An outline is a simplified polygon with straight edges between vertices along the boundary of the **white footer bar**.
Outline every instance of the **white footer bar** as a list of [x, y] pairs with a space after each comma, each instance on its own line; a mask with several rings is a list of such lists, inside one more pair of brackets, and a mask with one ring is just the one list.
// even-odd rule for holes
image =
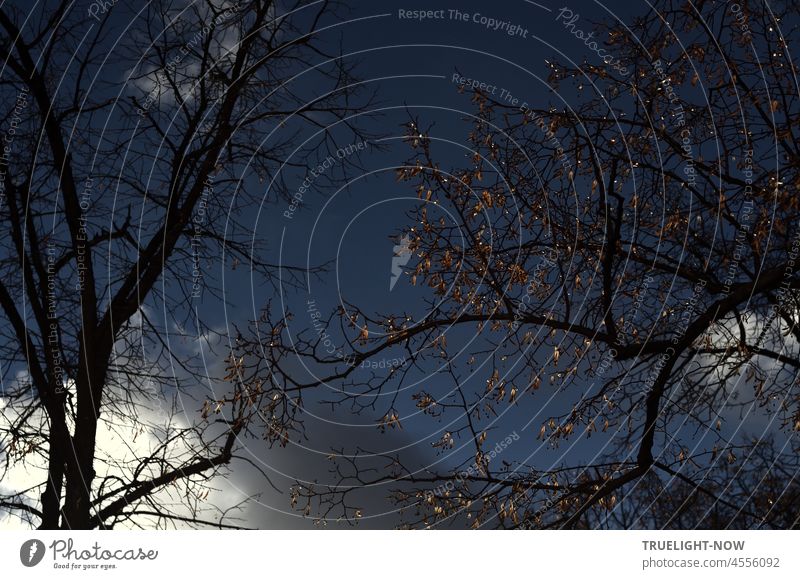
[[548, 532], [526, 531], [417, 531], [186, 531], [26, 532], [11, 531], [0, 533], [0, 560], [5, 578], [102, 576], [112, 578], [171, 577], [230, 579], [255, 575], [266, 577], [346, 577], [354, 579], [462, 578], [502, 576], [603, 577], [686, 577], [765, 578], [800, 577], [800, 532], [758, 531], [566, 531]]

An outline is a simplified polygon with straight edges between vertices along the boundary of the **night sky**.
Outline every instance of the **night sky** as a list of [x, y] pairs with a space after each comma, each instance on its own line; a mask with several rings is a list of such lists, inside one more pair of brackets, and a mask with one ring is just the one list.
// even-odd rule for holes
[[[313, 266], [333, 262], [332, 270], [300, 290], [287, 287], [281, 298], [294, 316], [289, 330], [294, 333], [314, 326], [306, 311], [308, 299], [326, 315], [345, 300], [369, 312], [406, 312], [419, 318], [429, 309], [430, 292], [426, 288], [412, 287], [405, 275], [391, 288], [392, 262], [400, 231], [410, 224], [406, 214], [420, 202], [410, 184], [396, 182], [395, 169], [410, 158], [410, 147], [402, 140], [410, 117], [433, 127], [429, 134], [441, 140], [434, 146], [442, 166], [461, 167], [471, 155], [468, 148], [469, 116], [475, 112], [471, 91], [458, 85], [470, 82], [501, 100], [534, 106], [562, 105], [568, 96], [554, 94], [547, 85], [548, 61], [570, 59], [577, 64], [593, 56], [577, 39], [565, 33], [556, 22], [559, 6], [520, 1], [491, 4], [483, 2], [459, 3], [460, 17], [444, 2], [425, 3], [425, 9], [436, 11], [433, 18], [422, 21], [398, 17], [420, 7], [392, 2], [349, 2], [341, 27], [343, 53], [357, 60], [361, 78], [377, 91], [377, 103], [362, 120], [365, 128], [381, 136], [356, 154], [361, 167], [344, 188], [316, 191], [312, 185], [295, 206], [284, 200], [263, 206], [253, 227], [256, 239], [268, 241], [273, 256], [281, 256], [281, 263]], [[432, 446], [461, 417], [449, 416], [441, 423], [419, 415], [411, 402], [409, 389], [403, 402], [411, 418], [403, 420], [403, 429], [379, 433], [374, 425], [383, 412], [353, 416], [343, 407], [331, 415], [328, 407], [306, 403], [308, 439], [266, 452], [249, 445], [276, 475], [273, 481], [280, 489], [300, 478], [326, 480], [327, 456], [331, 447], [353, 451], [356, 447], [376, 452], [399, 452], [408, 462], [442, 472], [470, 456], [470, 440], [457, 440], [455, 451], [442, 457]], [[544, 400], [540, 413], [531, 418], [529, 408], [511, 408], [492, 423], [492, 436], [499, 440], [513, 434], [523, 441], [504, 450], [504, 460], [548, 467], [563, 461], [565, 456], [593, 456], [601, 444], [551, 450], [535, 441], [542, 415], [568, 409], [571, 402], [554, 397]], [[228, 301], [223, 312], [229, 327], [257, 317], [258, 308], [275, 297], [272, 286], [257, 285], [244, 270], [235, 272], [225, 270]], [[383, 485], [362, 492], [363, 516], [359, 528], [390, 528], [399, 521], [386, 497], [390, 489]], [[309, 525], [309, 521], [276, 512], [286, 510], [286, 496], [271, 495], [268, 488], [264, 511], [256, 514], [259, 526]], [[629, 4], [613, 11], [588, 1], [574, 8], [586, 30], [591, 22], [610, 17], [628, 18]], [[222, 319], [221, 304], [203, 302], [201, 313], [206, 323]], [[420, 374], [412, 386], [436, 384], [436, 375]], [[487, 28], [481, 17], [493, 18], [501, 23], [497, 30]], [[403, 358], [403, 352], [381, 354], [388, 362]], [[447, 336], [453, 342], [471, 338], [456, 331]], [[486, 379], [487, 373], [479, 371], [470, 378], [477, 383]], [[306, 175], [299, 173], [294, 177], [299, 190]], [[311, 396], [329, 400], [324, 390]], [[504, 30], [519, 27], [512, 36]], [[463, 526], [463, 521], [452, 521], [455, 527]]]
[[[229, 344], [238, 331], [247, 331], [270, 302], [274, 311], [292, 311], [289, 336], [315, 330], [309, 304], [326, 316], [343, 303], [353, 303], [368, 312], [403, 312], [416, 319], [424, 317], [434, 297], [429, 288], [411, 285], [405, 272], [393, 281], [393, 271], [414, 266], [414, 256], [397, 261], [401, 233], [411, 225], [408, 215], [421, 203], [413, 186], [396, 179], [396, 170], [414, 155], [404, 139], [410, 119], [417, 119], [435, 141], [434, 150], [443, 170], [465, 167], [472, 156], [467, 138], [475, 108], [468, 84], [510, 104], [565, 108], [576, 97], [566, 85], [560, 95], [547, 86], [548, 62], [601, 63], [600, 57], [581, 40], [566, 30], [559, 19], [567, 9], [587, 32], [598, 21], [632, 23], [633, 14], [650, 10], [647, 1], [606, 4], [576, 0], [568, 5], [522, 0], [447, 3], [346, 0], [321, 33], [332, 53], [340, 50], [367, 92], [374, 92], [373, 104], [352, 119], [371, 138], [354, 141], [347, 130], [333, 128], [339, 148], [287, 157], [283, 177], [293, 198], [281, 196], [247, 169], [241, 172], [241, 191], [261, 202], [240, 215], [237, 236], [252, 237], [255, 259], [301, 268], [326, 264], [327, 271], [297, 283], [267, 283], [244, 263], [219, 255], [202, 260], [203, 275], [218, 291], [206, 291], [192, 300], [183, 316], [167, 311], [161, 300], [147, 300], [145, 310], [168, 337], [173, 356], [206, 368], [209, 380], [180, 392], [178, 401], [189, 422], [197, 418], [201, 399], [219, 394]], [[418, 412], [410, 395], [418, 386], [435, 389], [442, 380], [437, 371], [418, 371], [396, 405], [404, 417], [402, 429], [379, 430], [376, 426], [389, 401], [357, 415], [326, 403], [339, 384], [311, 392], [304, 401], [306, 437], [293, 436], [286, 447], [267, 448], [263, 440], [249, 439], [245, 443], [252, 460], [267, 472], [274, 488], [265, 484], [262, 476], [247, 464], [236, 464], [229, 479], [214, 481], [214, 502], [227, 505], [257, 494], [244, 513], [245, 525], [256, 528], [315, 528], [313, 520], [290, 508], [289, 490], [296, 480], [331, 482], [331, 450], [397, 453], [419, 468], [445, 472], [473, 455], [471, 440], [456, 440], [454, 451], [443, 455], [432, 445], [462, 417], [452, 413], [437, 421]], [[607, 441], [599, 437], [553, 448], [536, 440], [543, 417], [568, 412], [575, 398], [542, 393], [539, 405], [511, 405], [491, 423], [490, 443], [514, 437], [500, 458], [506, 462], [544, 469], [569, 461], [592, 459]], [[387, 497], [391, 484], [360, 490], [357, 501], [363, 512], [358, 528], [393, 528], [401, 521]], [[462, 328], [447, 336], [452, 348], [470, 344], [476, 350], [484, 338]], [[142, 97], [142, 86], [123, 85], [128, 71], [117, 70], [119, 83], [101, 89]], [[402, 362], [406, 354], [399, 348], [385, 351], [373, 361], [383, 369]], [[126, 26], [136, 7], [119, 5], [109, 26], [115, 31]], [[477, 391], [488, 377], [486, 367], [472, 372], [463, 387]], [[752, 430], [766, 429], [765, 417], [751, 416], [747, 425]], [[166, 275], [163, 280], [165, 292], [186, 282]], [[317, 369], [294, 363], [298, 376], [313, 375]], [[585, 377], [578, 376], [572, 396], [578, 394]], [[299, 75], [296, 83], [308, 91], [307, 79]], [[320, 164], [324, 170], [318, 177], [308, 173]], [[466, 525], [457, 517], [448, 524], [458, 528]], [[302, 138], [314, 139], [314, 131], [306, 128]], [[437, 217], [450, 219], [445, 206]], [[329, 527], [349, 527], [330, 520]]]

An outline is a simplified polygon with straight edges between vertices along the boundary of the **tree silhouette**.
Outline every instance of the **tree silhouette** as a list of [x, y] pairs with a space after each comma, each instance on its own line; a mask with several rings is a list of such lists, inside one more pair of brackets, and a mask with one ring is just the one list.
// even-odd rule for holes
[[[627, 27], [616, 21], [598, 24], [596, 38], [625, 70], [587, 61], [549, 64], [550, 103], [511, 103], [476, 89], [471, 95], [473, 112], [465, 118], [470, 159], [462, 166], [441, 165], [445, 141], [425, 118], [411, 117], [405, 132], [411, 156], [396, 176], [421, 198], [403, 230], [413, 254], [406, 280], [427, 292], [430, 308], [415, 318], [398, 305], [376, 313], [347, 302], [323, 320], [326, 333], [347, 346], [342, 353], [326, 353], [320, 331], [307, 331], [297, 315], [269, 305], [254, 332], [240, 337], [235, 354], [244, 383], [269, 384], [275, 397], [302, 402], [303, 394], [326, 385], [344, 413], [377, 409], [384, 429], [430, 416], [441, 435], [433, 449], [458, 458], [425, 466], [407, 464], [399, 453], [376, 457], [345, 449], [336, 458], [337, 485], [297, 484], [292, 502], [326, 517], [356, 518], [362, 514], [349, 496], [357, 486], [389, 487], [409, 526], [471, 525], [510, 528], [724, 526], [789, 528], [796, 524], [798, 400], [798, 286], [800, 153], [797, 69], [788, 56], [786, 39], [798, 21], [797, 3], [743, 3], [735, 14], [727, 3], [662, 1]], [[401, 350], [408, 360], [401, 368], [364, 371], [363, 363]], [[275, 429], [300, 428], [301, 414], [274, 414]], [[315, 374], [302, 381], [292, 370], [300, 360]], [[500, 458], [490, 452], [503, 440], [512, 451]], [[522, 442], [506, 442], [514, 424]]]
[[[95, 3], [86, 8], [65, 1], [40, 3], [26, 8], [4, 5], [0, 11], [4, 148], [0, 210], [3, 225], [0, 292], [3, 398], [0, 443], [4, 464], [0, 508], [44, 529], [183, 524], [237, 526], [204, 501], [214, 476], [224, 476], [248, 432], [252, 400], [240, 397], [234, 407], [203, 409], [195, 391], [210, 380], [197, 358], [181, 354], [178, 328], [193, 328], [200, 337], [211, 332], [194, 313], [204, 297], [219, 297], [219, 278], [207, 265], [216, 257], [226, 269], [245, 259], [263, 279], [271, 279], [279, 267], [259, 260], [259, 247], [252, 247], [244, 209], [292, 195], [284, 177], [297, 163], [281, 167], [291, 151], [310, 161], [345, 137], [349, 143], [359, 134], [349, 116], [369, 104], [370, 95], [357, 90], [349, 66], [339, 57], [334, 2], [295, 2], [277, 9], [272, 1], [204, 2], [180, 6], [158, 1], [135, 7]], [[26, 468], [26, 484], [11, 483], [11, 471]], [[151, 437], [148, 446], [133, 447], [144, 431]], [[163, 309], [163, 322], [148, 314]], [[102, 437], [114, 433], [116, 448]]]

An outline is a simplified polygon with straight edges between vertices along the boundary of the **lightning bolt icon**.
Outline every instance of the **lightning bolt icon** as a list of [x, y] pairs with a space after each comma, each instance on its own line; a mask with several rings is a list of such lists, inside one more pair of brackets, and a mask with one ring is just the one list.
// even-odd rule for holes
[[402, 273], [402, 268], [411, 260], [410, 238], [406, 233], [399, 241], [399, 243], [394, 246], [392, 259], [390, 285], [389, 290], [392, 291], [397, 281]]

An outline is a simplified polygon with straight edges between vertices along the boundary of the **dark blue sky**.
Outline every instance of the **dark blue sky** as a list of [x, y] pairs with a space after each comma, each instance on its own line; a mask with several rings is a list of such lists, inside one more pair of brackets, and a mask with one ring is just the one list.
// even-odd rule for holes
[[[442, 140], [435, 148], [443, 167], [461, 168], [472, 154], [466, 148], [470, 122], [464, 117], [474, 112], [470, 91], [460, 92], [453, 79], [468, 78], [484, 84], [496, 99], [507, 94], [538, 107], [562, 103], [562, 96], [553, 94], [545, 82], [548, 71], [546, 60], [570, 58], [579, 63], [596, 57], [556, 22], [557, 6], [519, 0], [499, 3], [463, 2], [457, 7], [468, 19], [450, 18], [452, 4], [426, 1], [425, 8], [445, 17], [419, 21], [399, 17], [399, 10], [419, 10], [417, 6], [392, 2], [348, 2], [347, 22], [341, 26], [344, 53], [359, 61], [360, 76], [377, 90], [378, 101], [362, 126], [383, 136], [384, 151], [368, 145], [358, 158], [365, 170], [353, 172], [351, 181], [343, 190], [316, 190], [313, 181], [294, 208], [284, 201], [263, 206], [254, 227], [256, 238], [267, 241], [283, 263], [311, 265], [333, 261], [333, 270], [310, 283], [310, 292], [288, 289], [282, 298], [294, 315], [289, 331], [293, 333], [312, 327], [305, 305], [309, 299], [326, 315], [344, 299], [370, 312], [408, 312], [419, 317], [427, 311], [431, 293], [427, 288], [412, 287], [405, 276], [390, 290], [392, 258], [398, 232], [409, 225], [407, 214], [420, 201], [408, 183], [397, 183], [394, 169], [409, 158], [412, 150], [402, 140], [410, 114], [431, 127], [430, 135]], [[456, 440], [456, 446], [464, 449], [442, 459], [431, 445], [463, 418], [451, 414], [441, 423], [416, 413], [411, 398], [413, 388], [404, 392], [398, 406], [412, 416], [401, 431], [380, 435], [374, 425], [384, 409], [378, 404], [375, 415], [351, 416], [344, 406], [331, 418], [325, 408], [306, 404], [309, 415], [319, 414], [320, 419], [308, 418], [309, 441], [264, 455], [265, 462], [289, 465], [289, 470], [318, 474], [330, 446], [401, 450], [411, 462], [441, 471], [472, 454], [469, 440]], [[535, 440], [543, 414], [569, 411], [571, 399], [542, 398], [542, 415], [532, 421], [530, 405], [514, 407], [493, 423], [492, 436], [499, 440], [515, 432], [523, 441], [507, 450], [504, 459], [547, 467], [563, 459], [561, 451], [549, 452]], [[228, 320], [239, 322], [256, 317], [251, 304], [260, 307], [269, 299], [277, 300], [271, 286], [250, 287], [247, 271], [228, 272]], [[393, 515], [371, 519], [390, 505], [379, 500], [388, 493], [383, 487], [368, 492], [365, 525], [390, 526], [397, 521]], [[590, 21], [609, 16], [602, 7], [588, 1], [571, 6], [586, 31], [591, 28]], [[487, 375], [479, 370], [464, 387], [477, 392]], [[437, 376], [421, 374], [416, 385], [436, 389]], [[447, 336], [453, 348], [475, 336], [455, 332]], [[583, 443], [578, 453], [593, 455], [601, 441], [596, 445]], [[485, 26], [483, 16], [501, 23], [496, 31]], [[381, 358], [402, 358], [402, 350], [382, 353]], [[299, 190], [306, 175], [297, 173], [294, 178]], [[204, 307], [205, 316], [215, 317], [219, 312]], [[517, 33], [511, 36], [502, 29], [516, 26]], [[631, 7], [626, 3], [621, 19]], [[286, 505], [277, 499], [276, 508]]]
[[[224, 287], [224, 301], [207, 292], [193, 304], [203, 324], [227, 336], [258, 318], [267, 301], [295, 314], [287, 332], [313, 331], [313, 320], [308, 311], [309, 299], [325, 317], [344, 300], [370, 312], [407, 312], [417, 319], [429, 310], [430, 288], [412, 287], [404, 275], [392, 286], [392, 265], [399, 232], [410, 225], [408, 213], [420, 203], [411, 185], [396, 180], [395, 170], [413, 154], [403, 139], [410, 116], [417, 118], [436, 142], [435, 154], [443, 169], [465, 167], [471, 156], [467, 139], [474, 107], [469, 90], [459, 91], [457, 81], [467, 77], [499, 100], [509, 93], [516, 102], [538, 107], [562, 107], [575, 95], [553, 93], [546, 83], [549, 60], [600, 63], [600, 57], [558, 21], [565, 8], [581, 30], [592, 30], [592, 22], [617, 18], [630, 25], [633, 13], [649, 10], [647, 2], [618, 2], [610, 7], [587, 1], [558, 4], [520, 0], [497, 2], [407, 2], [346, 0], [337, 20], [326, 20], [325, 42], [334, 53], [339, 47], [365, 87], [375, 92], [375, 104], [356, 119], [361, 129], [381, 137], [363, 145], [336, 129], [342, 156], [361, 167], [349, 167], [347, 185], [339, 189], [326, 186], [327, 175], [342, 176], [335, 151], [322, 152], [315, 158], [292, 157], [285, 160], [314, 167], [330, 154], [335, 158], [319, 178], [301, 169], [286, 169], [289, 190], [298, 193], [297, 203], [275, 198], [275, 193], [251, 174], [242, 174], [242, 187], [251, 196], [263, 199], [263, 205], [247, 210], [241, 221], [264, 250], [258, 250], [260, 260], [297, 266], [331, 264], [328, 272], [309, 280], [308, 288], [276, 287], [251, 274], [246, 262], [232, 269], [230, 260], [204, 263], [207, 276]], [[259, 476], [240, 463], [230, 480], [234, 495], [262, 493], [262, 505], [249, 508], [249, 524], [261, 527], [312, 526], [289, 512], [288, 488], [296, 478], [328, 480], [330, 448], [399, 451], [410, 463], [442, 472], [469, 458], [473, 451], [468, 440], [456, 440], [456, 451], [443, 458], [431, 445], [464, 418], [452, 412], [441, 422], [417, 413], [409, 388], [396, 405], [404, 416], [403, 429], [380, 434], [376, 425], [388, 405], [381, 404], [357, 417], [340, 406], [335, 412], [318, 402], [331, 397], [323, 388], [308, 395], [305, 406], [308, 440], [295, 439], [285, 448], [267, 449], [260, 440], [247, 440], [248, 448], [283, 494], [264, 486]], [[582, 440], [579, 450], [551, 449], [535, 439], [543, 417], [567, 412], [575, 399], [542, 393], [536, 404], [511, 405], [493, 424], [488, 446], [512, 434], [520, 438], [504, 452], [502, 460], [546, 468], [564, 461], [565, 453], [572, 452], [571, 459], [594, 456], [603, 439]], [[223, 374], [225, 340], [193, 342], [197, 330], [186, 326], [184, 340], [173, 340], [173, 355], [189, 357], [207, 366], [210, 377]], [[363, 493], [364, 527], [391, 527], [399, 521], [385, 498], [389, 490], [383, 486]], [[415, 385], [430, 390], [452, 388], [449, 381], [433, 371], [417, 373]], [[183, 400], [186, 415], [194, 419], [206, 389], [213, 398], [215, 385], [202, 386]], [[485, 369], [464, 375], [464, 388], [477, 393], [488, 376]], [[473, 329], [447, 335], [452, 349], [475, 338]], [[400, 349], [385, 352], [375, 362], [393, 363], [406, 355]], [[173, 331], [165, 311], [162, 324]], [[140, 87], [129, 87], [131, 93], [140, 94]]]

